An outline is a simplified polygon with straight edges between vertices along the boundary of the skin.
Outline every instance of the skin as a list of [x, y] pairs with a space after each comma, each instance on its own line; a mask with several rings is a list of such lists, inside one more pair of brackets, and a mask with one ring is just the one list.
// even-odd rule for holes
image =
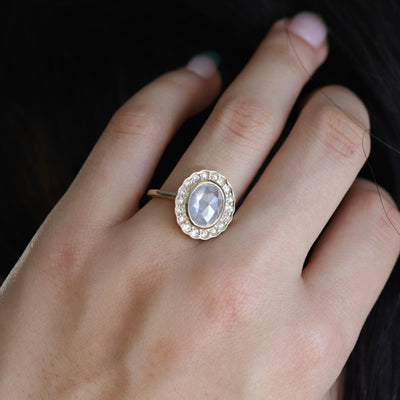
[[[137, 208], [166, 144], [182, 122], [211, 103], [220, 92], [219, 72], [206, 79], [184, 68], [163, 75], [136, 94], [116, 112], [70, 188], [44, 222], [2, 286], [0, 296], [0, 398], [15, 399], [296, 399], [301, 400], [338, 398], [339, 377], [366, 318], [390, 274], [400, 251], [400, 239], [385, 216], [375, 185], [355, 177], [366, 160], [363, 149], [369, 154], [369, 137], [363, 133], [369, 126], [368, 112], [359, 98], [345, 87], [331, 86], [322, 89], [336, 104], [332, 104], [319, 89], [308, 98], [291, 133], [235, 216], [231, 225], [220, 237], [207, 241], [194, 240], [183, 234], [175, 221], [172, 201], [153, 198], [144, 208]], [[221, 97], [211, 115], [162, 188], [174, 191], [191, 172], [204, 168], [216, 170], [228, 177], [239, 200], [277, 139], [307, 77], [288, 41], [282, 20], [274, 25], [244, 70]], [[294, 34], [291, 39], [306, 69], [313, 73], [329, 54], [327, 41], [316, 50]], [[381, 189], [384, 207], [394, 225], [400, 226], [399, 212], [388, 194]], [[305, 256], [318, 238], [309, 262], [303, 271]]]

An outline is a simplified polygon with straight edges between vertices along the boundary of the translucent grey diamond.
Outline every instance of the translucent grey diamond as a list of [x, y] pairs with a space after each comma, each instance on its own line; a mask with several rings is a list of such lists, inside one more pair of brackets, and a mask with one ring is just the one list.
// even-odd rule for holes
[[220, 217], [223, 211], [224, 205], [224, 195], [221, 189], [216, 184], [209, 182], [204, 182], [196, 187], [189, 197], [188, 206], [188, 214], [192, 223], [200, 227], [205, 228], [212, 226]]

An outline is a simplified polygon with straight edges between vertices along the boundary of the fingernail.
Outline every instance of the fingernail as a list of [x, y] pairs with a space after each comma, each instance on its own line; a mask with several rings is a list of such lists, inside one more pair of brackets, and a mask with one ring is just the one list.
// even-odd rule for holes
[[327, 28], [324, 22], [321, 17], [316, 14], [311, 12], [306, 11], [300, 13], [296, 15], [289, 21], [288, 25], [288, 29], [295, 34], [300, 37], [311, 45], [315, 48], [319, 48], [325, 40], [327, 33]]
[[204, 78], [209, 78], [213, 76], [216, 72], [218, 68], [220, 61], [220, 57], [218, 53], [211, 51], [199, 54], [195, 56], [190, 60], [186, 66], [186, 68]]

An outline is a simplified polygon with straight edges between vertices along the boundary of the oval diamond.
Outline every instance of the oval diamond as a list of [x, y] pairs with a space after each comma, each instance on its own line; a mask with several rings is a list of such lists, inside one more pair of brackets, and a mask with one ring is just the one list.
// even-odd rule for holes
[[212, 226], [219, 220], [224, 208], [225, 197], [220, 187], [214, 183], [208, 182], [204, 182], [197, 186], [190, 195], [187, 208], [189, 217], [193, 224], [202, 228], [207, 228]]

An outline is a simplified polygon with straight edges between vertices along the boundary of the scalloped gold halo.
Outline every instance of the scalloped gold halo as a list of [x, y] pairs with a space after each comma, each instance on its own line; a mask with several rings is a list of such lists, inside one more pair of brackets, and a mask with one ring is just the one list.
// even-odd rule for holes
[[[232, 220], [235, 210], [235, 198], [233, 189], [225, 176], [215, 171], [205, 170], [192, 173], [188, 178], [187, 177], [179, 188], [175, 200], [175, 213], [178, 224], [184, 233], [192, 238], [196, 239], [207, 240], [216, 237], [226, 230]], [[223, 208], [218, 219], [210, 226], [202, 227], [195, 224], [190, 218], [188, 210], [188, 204], [190, 196], [197, 187], [206, 182], [216, 185], [223, 192]]]

